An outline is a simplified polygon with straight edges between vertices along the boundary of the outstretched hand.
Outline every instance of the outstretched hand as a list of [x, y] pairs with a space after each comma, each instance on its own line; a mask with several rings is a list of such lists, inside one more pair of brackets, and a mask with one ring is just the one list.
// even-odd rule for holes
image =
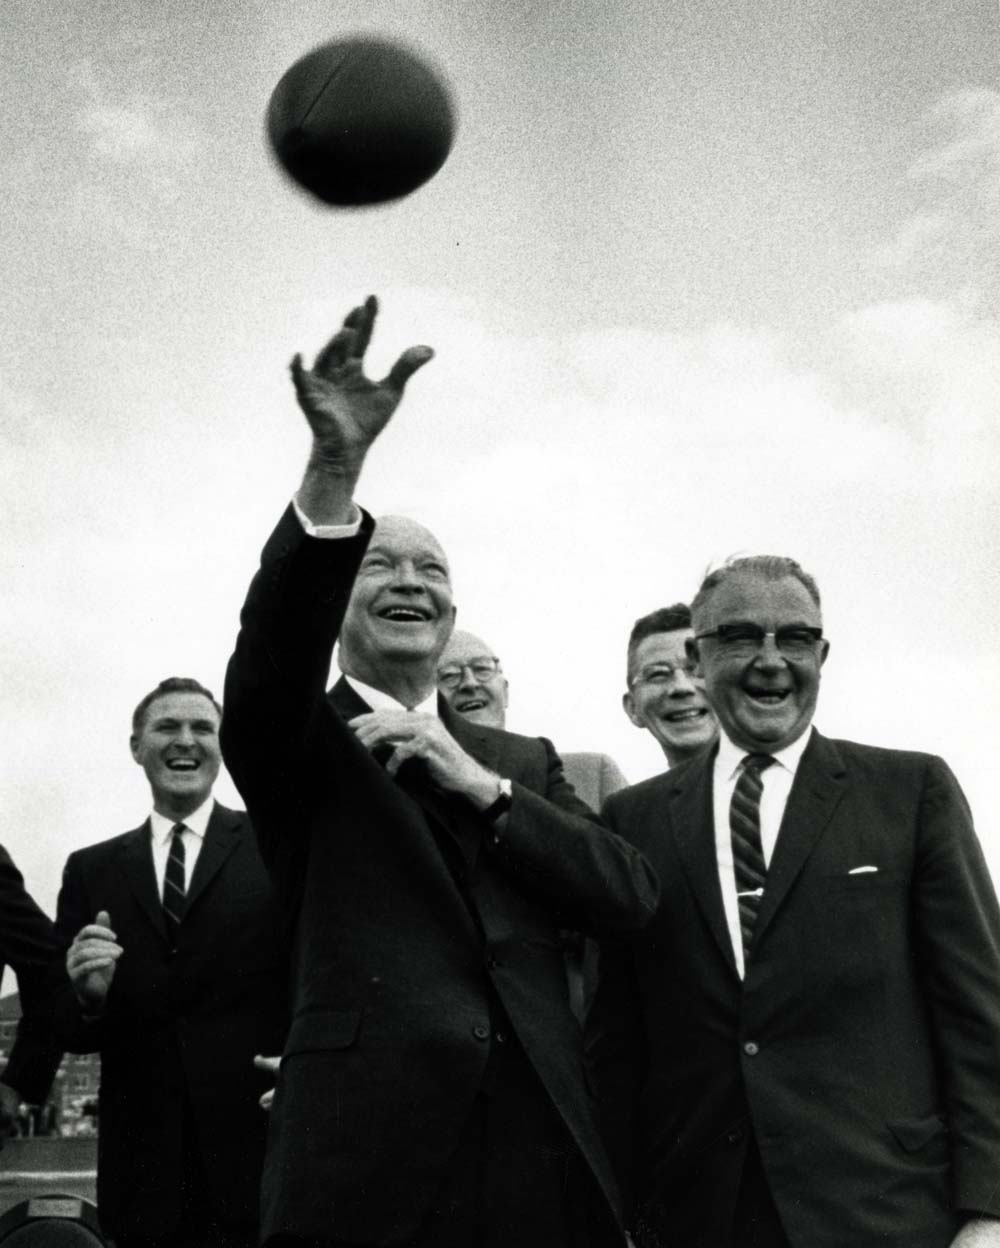
[[368, 450], [398, 406], [407, 380], [434, 355], [431, 348], [417, 345], [403, 352], [383, 381], [374, 382], [362, 372], [363, 358], [370, 341], [378, 308], [376, 297], [369, 295], [364, 304], [354, 308], [345, 319], [342, 327], [318, 354], [311, 370], [305, 367], [300, 353], [293, 358], [290, 368], [298, 402], [311, 427], [314, 439], [312, 464], [332, 474], [356, 477]]

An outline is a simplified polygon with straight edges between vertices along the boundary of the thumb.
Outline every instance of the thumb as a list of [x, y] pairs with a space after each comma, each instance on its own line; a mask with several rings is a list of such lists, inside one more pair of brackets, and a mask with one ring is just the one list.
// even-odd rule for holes
[[99, 910], [95, 918], [95, 924], [101, 926], [110, 927], [111, 923], [109, 913], [105, 910]]
[[404, 351], [381, 384], [383, 388], [389, 389], [401, 394], [407, 381], [416, 371], [433, 358], [434, 352], [432, 348], [425, 346], [416, 346]]

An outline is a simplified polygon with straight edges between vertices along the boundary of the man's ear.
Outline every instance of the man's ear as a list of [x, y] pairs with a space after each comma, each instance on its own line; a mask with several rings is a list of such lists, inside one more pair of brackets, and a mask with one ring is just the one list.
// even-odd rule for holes
[[829, 653], [830, 647], [830, 643], [827, 639], [823, 639], [820, 654], [820, 666], [822, 666], [825, 662]]
[[141, 762], [138, 755], [138, 748], [139, 736], [132, 734], [129, 739], [130, 749], [133, 759], [137, 763]]
[[622, 706], [631, 723], [636, 727], [643, 728], [645, 725], [637, 718], [633, 696], [631, 690], [627, 690], [622, 696]]
[[685, 651], [688, 659], [695, 667], [694, 675], [700, 677], [704, 674], [701, 669], [700, 650], [699, 644], [696, 638], [688, 636], [685, 640]]
[[509, 707], [509, 682], [507, 678], [503, 676], [503, 705], [505, 709]]

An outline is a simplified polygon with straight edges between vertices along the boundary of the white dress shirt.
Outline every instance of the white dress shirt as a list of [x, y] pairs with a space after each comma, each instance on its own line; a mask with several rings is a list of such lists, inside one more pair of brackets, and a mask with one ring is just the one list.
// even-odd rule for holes
[[[738, 970], [741, 977], [744, 973], [744, 959], [729, 817], [731, 801], [743, 760], [750, 752], [734, 744], [721, 732], [714, 766], [713, 787], [713, 805], [716, 853], [723, 903]], [[760, 773], [763, 786], [760, 807], [760, 829], [764, 862], [769, 866], [796, 771], [812, 732], [811, 728], [787, 747], [770, 755], [777, 761]]]
[[167, 859], [169, 855], [172, 829], [179, 822], [183, 822], [185, 829], [182, 835], [185, 853], [185, 891], [189, 887], [193, 872], [205, 835], [207, 827], [214, 805], [214, 798], [210, 796], [200, 807], [182, 820], [169, 818], [154, 810], [150, 816], [152, 855], [158, 890], [162, 898]]
[[[344, 678], [361, 698], [375, 711], [385, 709], [398, 710], [411, 710], [389, 694], [345, 673]], [[435, 689], [419, 704], [412, 708], [414, 712], [432, 715], [438, 719], [438, 696]]]

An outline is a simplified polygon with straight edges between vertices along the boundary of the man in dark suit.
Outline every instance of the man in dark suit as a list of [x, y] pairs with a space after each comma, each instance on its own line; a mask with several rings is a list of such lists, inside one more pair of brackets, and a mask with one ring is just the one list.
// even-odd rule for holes
[[734, 561], [707, 577], [693, 604], [693, 653], [723, 731], [718, 748], [611, 798], [605, 810], [610, 825], [642, 848], [659, 873], [664, 896], [655, 922], [641, 937], [602, 946], [597, 993], [589, 1019], [588, 1052], [617, 1161], [632, 1195], [634, 1236], [640, 1245], [783, 1248], [978, 1248], [1000, 1243], [1000, 915], [965, 799], [940, 758], [825, 739], [811, 725], [827, 650], [816, 584], [792, 559], [756, 557]]
[[52, 922], [40, 909], [25, 889], [23, 878], [5, 849], [0, 845], [0, 980], [6, 965], [10, 965], [16, 974], [23, 1017], [40, 1039], [31, 1052], [12, 1053], [0, 1077], [0, 1137], [16, 1118], [22, 1101], [38, 1105], [45, 1100], [61, 1056], [48, 1041], [51, 1029], [51, 1009], [60, 990], [65, 991], [65, 974]]
[[676, 603], [669, 607], [658, 609], [636, 620], [629, 638], [627, 653], [627, 689], [621, 702], [629, 720], [637, 727], [648, 730], [661, 747], [669, 767], [673, 767], [715, 743], [718, 731], [715, 716], [704, 693], [703, 683], [695, 671], [695, 661], [687, 654], [687, 642], [692, 636], [690, 608], [684, 603]]
[[[361, 373], [377, 307], [372, 299], [353, 311], [309, 371], [296, 356], [292, 369], [298, 400], [313, 430], [313, 449], [300, 491], [269, 541], [247, 599], [228, 677], [223, 747], [295, 930], [293, 1019], [276, 1088], [262, 1191], [264, 1240], [432, 1248], [564, 1248], [621, 1244], [617, 1195], [584, 1082], [581, 1031], [569, 1007], [558, 929], [626, 933], [648, 923], [656, 904], [656, 881], [638, 853], [595, 822], [565, 784], [557, 755], [548, 743], [467, 723], [436, 702], [436, 666], [455, 617], [447, 560], [435, 538], [419, 524], [395, 516], [374, 522], [352, 502], [366, 452], [394, 411], [407, 378], [431, 356], [428, 348], [412, 348], [377, 385]], [[325, 693], [332, 646], [339, 635], [343, 679]]]
[[211, 793], [221, 762], [218, 735], [221, 711], [208, 690], [188, 678], [169, 678], [138, 704], [130, 749], [150, 781], [154, 809], [140, 827], [70, 855], [58, 901], [57, 932], [69, 947], [65, 964], [82, 1008], [79, 1019], [63, 1038], [72, 1051], [100, 1051], [102, 1072], [99, 1105], [98, 1206], [102, 1225], [120, 1248], [251, 1248], [256, 1243], [258, 1195], [266, 1123], [257, 1102], [268, 1081], [252, 1068], [255, 1055], [279, 1050], [287, 1031], [287, 964], [269, 881], [246, 816], [215, 803]]

